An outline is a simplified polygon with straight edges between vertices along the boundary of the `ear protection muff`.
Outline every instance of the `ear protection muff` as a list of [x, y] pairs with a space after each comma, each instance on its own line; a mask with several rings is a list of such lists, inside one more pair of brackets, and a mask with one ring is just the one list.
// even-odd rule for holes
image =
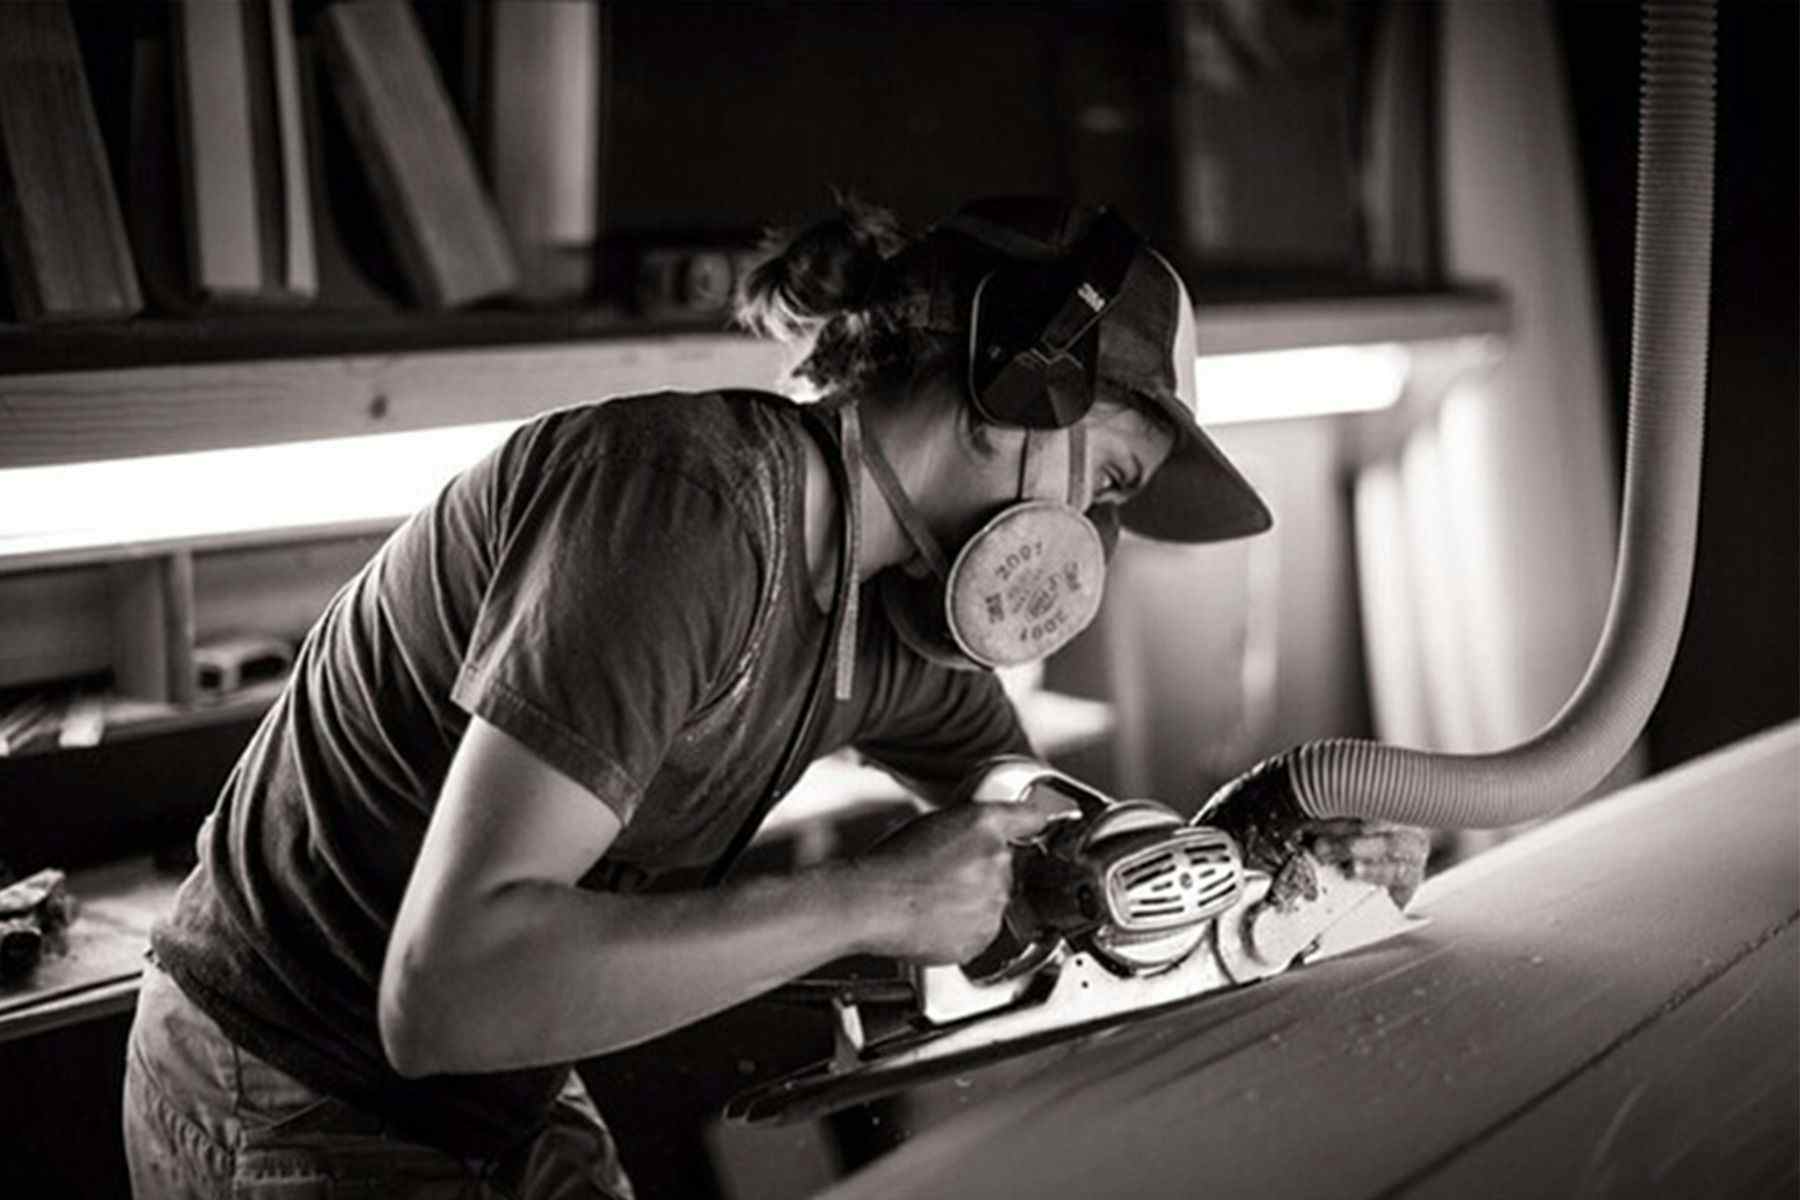
[[1096, 393], [1100, 321], [1118, 298], [1142, 239], [1117, 216], [1102, 208], [1071, 251], [974, 213], [957, 214], [946, 225], [1013, 259], [981, 277], [971, 301], [969, 321], [968, 392], [979, 414], [996, 424], [1037, 429], [1064, 428], [1080, 420], [1092, 408]]

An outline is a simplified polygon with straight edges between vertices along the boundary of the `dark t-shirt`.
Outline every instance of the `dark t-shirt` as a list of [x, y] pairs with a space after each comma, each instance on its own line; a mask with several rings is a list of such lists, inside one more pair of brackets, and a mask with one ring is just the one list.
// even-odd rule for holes
[[[407, 1134], [467, 1154], [492, 1153], [531, 1133], [567, 1071], [561, 1067], [408, 1080], [389, 1069], [379, 1043], [375, 1006], [384, 948], [439, 790], [471, 712], [504, 730], [609, 806], [624, 825], [592, 879], [678, 887], [720, 856], [771, 786], [829, 631], [804, 570], [804, 437], [814, 436], [795, 405], [760, 393], [643, 396], [560, 410], [527, 424], [407, 521], [333, 600], [301, 645], [291, 680], [249, 743], [198, 838], [199, 864], [152, 941], [156, 955], [185, 991], [245, 1048], [318, 1088], [382, 1115]], [[873, 603], [863, 603], [854, 696], [830, 703], [797, 764], [849, 744], [910, 783], [945, 790], [989, 756], [1030, 750], [996, 678], [935, 667], [902, 646]]]

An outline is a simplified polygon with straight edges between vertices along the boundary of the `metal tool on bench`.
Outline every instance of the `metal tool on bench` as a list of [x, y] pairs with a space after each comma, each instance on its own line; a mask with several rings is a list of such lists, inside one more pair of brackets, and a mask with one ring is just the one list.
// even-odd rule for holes
[[60, 953], [65, 947], [65, 932], [75, 913], [75, 902], [65, 886], [65, 874], [61, 870], [47, 868], [0, 888], [0, 983], [16, 983], [30, 975], [45, 952]]
[[1280, 882], [1245, 866], [1237, 842], [1222, 830], [1186, 821], [1172, 809], [1155, 801], [1113, 799], [1062, 773], [1024, 759], [1005, 761], [989, 772], [975, 792], [976, 801], [1007, 803], [1053, 795], [1070, 806], [1015, 861], [1015, 890], [1000, 939], [969, 964], [915, 968], [907, 979], [806, 980], [792, 991], [828, 1002], [837, 1022], [833, 1058], [739, 1094], [725, 1115], [748, 1123], [779, 1122], [817, 1115], [1127, 1019], [1388, 939], [1421, 923], [1404, 915], [1381, 887], [1356, 882], [1306, 856], [1282, 869]]

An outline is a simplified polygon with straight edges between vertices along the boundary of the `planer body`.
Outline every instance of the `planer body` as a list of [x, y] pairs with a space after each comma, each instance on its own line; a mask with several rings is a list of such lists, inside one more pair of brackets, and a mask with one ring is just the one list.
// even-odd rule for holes
[[1422, 922], [1404, 915], [1382, 888], [1355, 881], [1302, 853], [1275, 876], [1247, 867], [1237, 842], [1225, 831], [1185, 820], [1170, 807], [1148, 800], [1117, 800], [1039, 762], [1008, 759], [993, 766], [973, 792], [977, 802], [1061, 801], [1063, 810], [1034, 842], [1016, 850], [1013, 898], [996, 942], [969, 963], [911, 968], [904, 979], [805, 979], [784, 990], [789, 996], [827, 1005], [834, 1021], [835, 1052], [830, 1059], [741, 1093], [726, 1108], [726, 1118], [753, 1124], [805, 1119], [1182, 1004], [1403, 934]]

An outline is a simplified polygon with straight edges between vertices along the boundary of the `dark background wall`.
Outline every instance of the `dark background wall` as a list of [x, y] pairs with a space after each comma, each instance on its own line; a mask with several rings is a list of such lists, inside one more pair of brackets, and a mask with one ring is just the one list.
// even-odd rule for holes
[[890, 0], [824, 6], [775, 0], [611, 5], [606, 222], [617, 235], [746, 230], [816, 218], [830, 205], [829, 186], [851, 188], [920, 225], [983, 193], [1046, 189], [1118, 204], [1151, 233], [1169, 225], [1168, 137], [1169, 17], [1161, 3], [1111, 4], [1079, 0], [1026, 4], [1000, 2], [912, 3]]
[[[1688, 618], [1672, 677], [1648, 730], [1652, 769], [1661, 769], [1800, 714], [1800, 369], [1800, 267], [1797, 263], [1796, 113], [1800, 110], [1795, 51], [1800, 42], [1800, 5], [1727, 0], [1720, 10], [1719, 113], [1710, 373], [1699, 551]], [[1637, 4], [1565, 2], [1557, 11], [1574, 106], [1621, 450], [1628, 378], [1637, 134]]]

